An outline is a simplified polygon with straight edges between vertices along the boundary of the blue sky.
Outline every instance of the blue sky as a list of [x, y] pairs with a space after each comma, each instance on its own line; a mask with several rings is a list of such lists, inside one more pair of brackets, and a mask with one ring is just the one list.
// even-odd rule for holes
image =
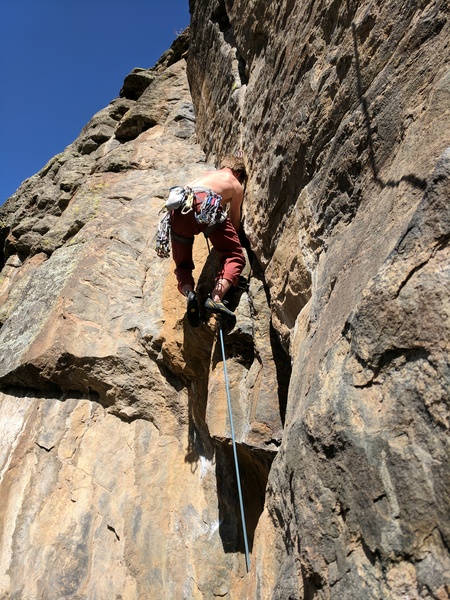
[[134, 67], [151, 68], [178, 35], [189, 23], [188, 0], [0, 0], [0, 205], [13, 194], [22, 181], [36, 173], [54, 156], [75, 140], [83, 127], [95, 113], [119, 95], [124, 78]]

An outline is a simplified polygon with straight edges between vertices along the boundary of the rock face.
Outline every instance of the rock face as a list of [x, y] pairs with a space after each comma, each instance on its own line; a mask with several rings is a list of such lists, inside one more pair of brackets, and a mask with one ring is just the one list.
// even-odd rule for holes
[[[193, 331], [184, 319], [185, 303], [176, 290], [172, 261], [157, 258], [155, 247], [159, 211], [171, 185], [188, 182], [210, 166], [196, 141], [194, 112], [186, 75], [187, 34], [183, 35], [152, 70], [136, 70], [126, 79], [120, 96], [91, 120], [76, 141], [21, 187], [3, 208], [0, 357], [2, 455], [1, 464], [1, 598], [209, 598], [226, 595], [247, 570], [242, 557], [242, 536], [232, 457], [222, 361], [213, 320]], [[276, 390], [277, 373], [288, 372], [287, 359], [275, 335], [270, 342], [270, 312], [258, 268], [246, 289], [239, 292], [239, 326], [226, 338], [228, 368], [250, 541], [263, 508], [268, 471], [281, 440], [287, 387]], [[213, 285], [214, 254], [209, 259], [205, 239], [195, 242], [196, 275], [203, 298]]]
[[[265, 511], [258, 527], [249, 597], [280, 598], [388, 598], [449, 597], [449, 543], [448, 412], [449, 390], [449, 167], [450, 93], [448, 5], [440, 2], [374, 4], [370, 2], [218, 2], [192, 2], [192, 41], [188, 72], [196, 108], [198, 137], [206, 149], [217, 153], [231, 149], [241, 150], [250, 168], [244, 226], [268, 286], [273, 322], [293, 360], [282, 446], [270, 472]], [[263, 540], [271, 530], [271, 553]], [[207, 59], [213, 67], [201, 70]]]
[[[1, 263], [0, 290], [0, 417], [3, 444], [0, 459], [0, 598], [123, 598], [388, 599], [447, 598], [450, 591], [448, 433], [450, 306], [449, 297], [450, 91], [448, 6], [443, 2], [402, 3], [338, 2], [191, 0], [191, 32], [181, 35], [153, 69], [135, 69], [126, 79], [118, 98], [92, 118], [75, 142], [23, 185], [0, 210]], [[252, 567], [247, 574], [231, 447], [222, 358], [213, 319], [193, 331], [184, 319], [184, 299], [177, 294], [171, 261], [158, 259], [154, 249], [159, 210], [170, 186], [188, 182], [226, 152], [242, 152], [249, 174], [243, 210], [248, 284], [234, 294], [238, 326], [224, 339]], [[194, 248], [199, 295], [204, 298], [212, 284], [215, 258], [199, 238]]]

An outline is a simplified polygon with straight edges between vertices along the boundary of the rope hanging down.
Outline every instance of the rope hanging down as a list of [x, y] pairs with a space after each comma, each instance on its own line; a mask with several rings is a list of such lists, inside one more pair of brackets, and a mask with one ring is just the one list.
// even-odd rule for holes
[[250, 563], [245, 516], [243, 502], [240, 478], [239, 466], [237, 452], [234, 430], [231, 401], [227, 371], [223, 332], [219, 317], [218, 322], [218, 326], [222, 353], [224, 374], [227, 398], [230, 426], [236, 475], [238, 491], [240, 509], [244, 542], [245, 550], [247, 573], [250, 569]]
[[[250, 562], [245, 515], [244, 509], [239, 467], [235, 437], [229, 384], [226, 362], [226, 358], [223, 332], [220, 317], [218, 317], [217, 320], [222, 353], [224, 376], [226, 390], [230, 428], [231, 434], [237, 484], [240, 510], [244, 543], [246, 562], [246, 567], [248, 573], [250, 569]], [[209, 256], [211, 254], [211, 250], [208, 238], [206, 238]]]

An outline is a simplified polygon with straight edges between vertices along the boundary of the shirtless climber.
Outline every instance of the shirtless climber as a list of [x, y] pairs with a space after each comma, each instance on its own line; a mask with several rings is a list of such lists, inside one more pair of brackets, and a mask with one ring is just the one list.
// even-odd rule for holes
[[[175, 273], [180, 293], [187, 297], [187, 315], [189, 323], [194, 327], [200, 324], [199, 305], [194, 290], [192, 249], [195, 236], [203, 231], [221, 258], [220, 269], [216, 277], [215, 286], [205, 304], [205, 309], [221, 315], [234, 326], [236, 317], [221, 301], [228, 290], [237, 285], [241, 273], [245, 265], [245, 259], [237, 233], [240, 229], [241, 206], [243, 198], [243, 183], [245, 176], [245, 167], [241, 159], [232, 156], [223, 158], [218, 171], [208, 171], [187, 185], [194, 193], [192, 210], [184, 214], [180, 209], [172, 211], [170, 219], [172, 246], [172, 255], [176, 265]], [[225, 211], [219, 210], [221, 220], [210, 225], [200, 225], [197, 219], [206, 198], [212, 199], [211, 191], [220, 197], [215, 199], [222, 206], [229, 204], [229, 216], [225, 217]]]

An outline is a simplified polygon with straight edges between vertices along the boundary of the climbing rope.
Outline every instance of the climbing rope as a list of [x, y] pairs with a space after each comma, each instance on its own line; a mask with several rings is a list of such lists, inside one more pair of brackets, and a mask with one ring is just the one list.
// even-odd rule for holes
[[232, 409], [227, 371], [223, 332], [219, 316], [218, 323], [219, 334], [221, 345], [223, 363], [224, 375], [227, 397], [228, 409], [233, 451], [237, 483], [240, 509], [245, 551], [247, 573], [250, 569], [250, 563], [246, 523], [244, 510], [239, 467], [233, 421]]
[[[226, 357], [223, 332], [220, 315], [217, 320], [222, 354], [224, 377], [226, 390], [228, 410], [231, 436], [238, 492], [241, 519], [244, 543], [246, 562], [246, 567], [248, 573], [250, 569], [250, 562], [246, 522], [243, 501], [239, 466], [235, 436], [231, 400], [226, 362]], [[211, 254], [211, 250], [208, 238], [206, 238], [209, 255]]]

